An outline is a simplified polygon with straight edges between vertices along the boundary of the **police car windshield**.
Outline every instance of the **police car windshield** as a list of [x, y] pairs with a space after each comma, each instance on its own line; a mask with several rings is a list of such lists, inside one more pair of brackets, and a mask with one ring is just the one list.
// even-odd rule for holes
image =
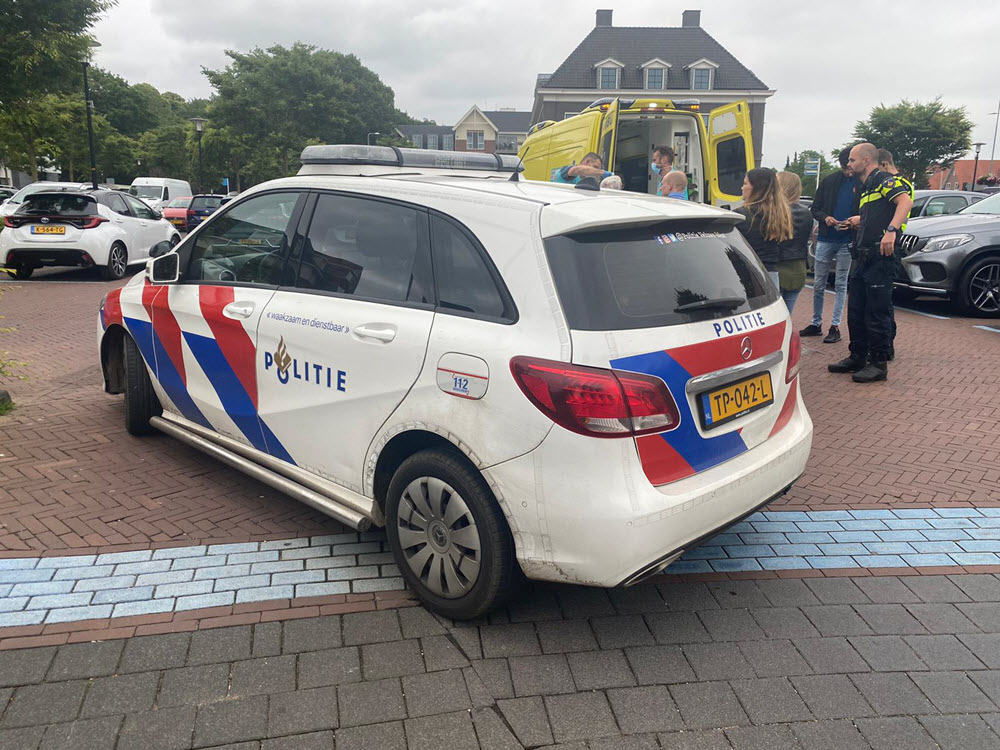
[[987, 214], [1000, 215], [1000, 193], [996, 193], [957, 212], [963, 214]]
[[720, 318], [756, 310], [779, 299], [762, 266], [737, 230], [729, 224], [713, 224], [702, 221], [674, 221], [652, 226], [570, 234], [546, 239], [545, 249], [560, 298], [571, 328], [578, 330], [618, 330], [659, 327]]

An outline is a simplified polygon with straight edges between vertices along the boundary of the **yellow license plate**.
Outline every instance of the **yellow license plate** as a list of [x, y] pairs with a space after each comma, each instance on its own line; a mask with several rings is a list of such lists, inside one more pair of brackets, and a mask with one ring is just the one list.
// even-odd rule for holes
[[759, 375], [710, 391], [700, 394], [701, 413], [704, 429], [712, 429], [772, 403], [774, 399], [770, 373], [765, 372]]
[[66, 230], [64, 226], [33, 226], [31, 228], [31, 234], [35, 234], [64, 235]]

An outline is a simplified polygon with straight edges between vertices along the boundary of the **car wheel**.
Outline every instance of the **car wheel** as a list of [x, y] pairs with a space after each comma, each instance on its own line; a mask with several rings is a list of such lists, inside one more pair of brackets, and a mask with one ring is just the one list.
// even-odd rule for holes
[[7, 270], [7, 274], [12, 278], [18, 280], [25, 280], [31, 277], [35, 268], [31, 266], [17, 266]]
[[119, 280], [124, 277], [127, 269], [127, 251], [123, 243], [115, 242], [110, 249], [107, 263], [102, 270], [102, 274], [106, 280]]
[[151, 417], [162, 415], [162, 408], [153, 389], [147, 368], [132, 337], [124, 336], [124, 383], [125, 419], [126, 429], [130, 434], [138, 436], [150, 434], [153, 430], [150, 424]]
[[511, 533], [497, 502], [485, 479], [463, 456], [440, 450], [426, 450], [415, 454], [401, 464], [390, 482], [386, 502], [386, 525], [390, 546], [405, 581], [429, 609], [453, 619], [470, 619], [480, 616], [505, 600], [520, 579]]
[[959, 289], [959, 305], [969, 314], [984, 317], [1000, 317], [1000, 256], [984, 257], [968, 266], [961, 278]]

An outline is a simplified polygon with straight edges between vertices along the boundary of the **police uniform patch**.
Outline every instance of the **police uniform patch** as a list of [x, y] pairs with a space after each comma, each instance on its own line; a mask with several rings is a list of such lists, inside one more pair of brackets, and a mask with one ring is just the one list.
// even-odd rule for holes
[[886, 189], [891, 189], [896, 188], [898, 184], [896, 176], [892, 176], [885, 179], [882, 183], [882, 187]]

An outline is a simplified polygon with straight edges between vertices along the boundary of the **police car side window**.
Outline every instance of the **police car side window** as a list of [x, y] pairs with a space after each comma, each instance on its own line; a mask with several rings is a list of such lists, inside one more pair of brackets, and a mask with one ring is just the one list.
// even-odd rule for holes
[[288, 227], [300, 195], [298, 192], [279, 192], [257, 196], [236, 205], [225, 213], [212, 219], [199, 234], [186, 266], [182, 257], [183, 280], [192, 281], [275, 285], [279, 283], [284, 260], [284, 251], [288, 242]]
[[321, 194], [318, 198], [304, 246], [296, 287], [387, 302], [434, 303], [427, 230], [427, 215], [424, 211], [391, 202], [334, 194]]
[[464, 231], [453, 223], [438, 216], [432, 216], [432, 237], [434, 266], [440, 308], [492, 318], [510, 317], [511, 305], [505, 304], [505, 299], [498, 288], [494, 277], [478, 249]]

